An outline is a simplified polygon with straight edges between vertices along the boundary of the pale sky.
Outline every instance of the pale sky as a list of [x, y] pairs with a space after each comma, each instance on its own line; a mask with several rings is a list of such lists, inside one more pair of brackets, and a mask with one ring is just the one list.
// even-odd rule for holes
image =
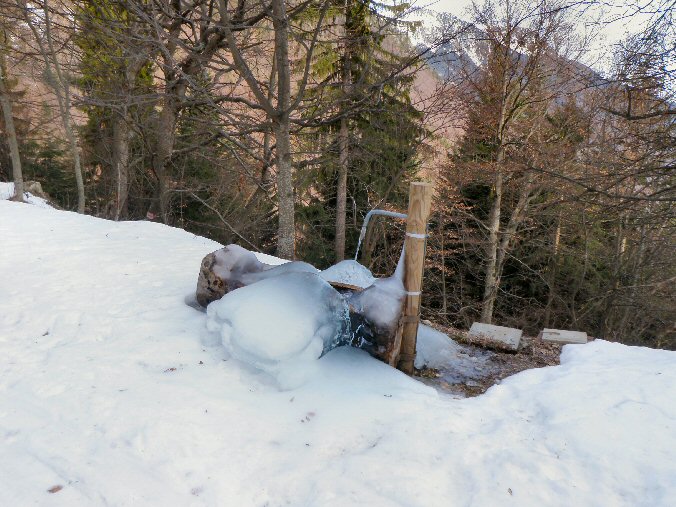
[[[639, 32], [650, 16], [633, 14], [635, 9], [630, 6], [635, 3], [646, 4], [652, 0], [605, 0], [602, 7], [590, 7], [585, 15], [580, 17], [579, 30], [582, 35], [591, 28], [596, 27], [594, 31], [598, 31], [600, 36], [595, 40], [591, 48], [592, 58], [602, 59], [610, 56], [609, 46], [616, 44], [625, 38], [628, 34]], [[472, 4], [472, 0], [416, 0], [414, 6], [421, 8], [427, 8], [434, 11], [450, 13], [464, 19], [467, 8]], [[603, 21], [600, 25], [594, 21]], [[595, 62], [602, 66], [603, 62]], [[482, 0], [476, 0], [480, 4]]]

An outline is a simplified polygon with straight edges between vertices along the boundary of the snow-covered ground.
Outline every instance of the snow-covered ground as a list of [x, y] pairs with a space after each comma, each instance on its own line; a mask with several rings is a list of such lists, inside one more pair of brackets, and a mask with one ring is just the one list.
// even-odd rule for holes
[[[206, 315], [184, 304], [184, 297], [194, 290], [202, 257], [220, 245], [180, 230], [149, 222], [117, 223], [1, 200], [0, 204], [0, 505], [125, 506], [234, 506], [396, 506], [672, 506], [676, 504], [676, 353], [624, 346], [599, 340], [564, 348], [561, 366], [521, 372], [476, 398], [455, 400], [375, 360], [362, 351], [341, 347], [319, 359], [317, 374], [299, 389], [281, 392], [269, 376], [226, 356], [223, 349], [203, 346]], [[434, 334], [422, 352], [434, 360], [435, 350], [443, 350], [443, 339]], [[260, 307], [259, 319], [266, 318], [266, 307]], [[278, 340], [284, 340], [284, 329], [278, 329]]]
[[[24, 192], [24, 202], [35, 205], [39, 207], [45, 208], [52, 209], [52, 206], [44, 199], [40, 197], [34, 195], [29, 192]], [[15, 191], [13, 182], [0, 182], [0, 200], [7, 200], [11, 199], [14, 195]]]

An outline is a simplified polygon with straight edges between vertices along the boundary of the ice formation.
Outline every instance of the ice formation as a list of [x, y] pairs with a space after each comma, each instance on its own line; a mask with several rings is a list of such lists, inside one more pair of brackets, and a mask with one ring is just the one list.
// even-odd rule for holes
[[309, 273], [316, 274], [319, 272], [317, 268], [308, 263], [300, 261], [293, 261], [278, 265], [272, 266], [264, 265], [264, 270], [247, 273], [242, 275], [241, 278], [245, 285], [249, 285], [260, 281], [266, 279], [289, 273]]
[[207, 329], [213, 333], [217, 333], [224, 347], [232, 356], [255, 367], [267, 372], [277, 379], [279, 386], [285, 389], [293, 388], [304, 382], [314, 368], [315, 360], [328, 351], [348, 342], [350, 325], [348, 306], [343, 297], [325, 281], [316, 274], [302, 271], [285, 273], [277, 276], [266, 278], [228, 293], [221, 299], [210, 304], [207, 309]]
[[293, 272], [306, 272], [317, 273], [318, 271], [315, 267], [307, 263], [298, 261], [284, 263], [277, 265], [269, 265], [260, 261], [254, 253], [236, 244], [231, 244], [214, 252], [216, 262], [213, 267], [214, 273], [224, 281], [230, 290], [283, 274]]
[[483, 350], [475, 350], [457, 343], [447, 335], [421, 323], [418, 329], [415, 365], [417, 368], [428, 367], [438, 370], [439, 378], [449, 384], [467, 383], [473, 380], [485, 377], [496, 368], [491, 363], [492, 352]]
[[[208, 283], [217, 277], [206, 301], [212, 301], [207, 308], [207, 327], [210, 332], [204, 339], [205, 346], [221, 343], [231, 355], [273, 375], [282, 387], [290, 388], [302, 383], [317, 358], [335, 347], [350, 343], [375, 353], [386, 347], [393, 337], [401, 312], [405, 293], [402, 279], [403, 263], [401, 259], [394, 276], [375, 280], [368, 269], [353, 261], [345, 261], [323, 272], [304, 262], [290, 262], [275, 266], [263, 263], [251, 252], [237, 245], [228, 246], [204, 258], [198, 287], [198, 302], [203, 281]], [[327, 281], [366, 287], [363, 291], [339, 294]]]
[[357, 287], [366, 288], [372, 285], [376, 281], [369, 269], [356, 261], [352, 260], [344, 260], [330, 267], [325, 270], [321, 271], [320, 276], [329, 282], [336, 282], [344, 284], [352, 285]]
[[215, 274], [225, 281], [237, 281], [241, 280], [242, 276], [249, 273], [261, 271], [265, 270], [265, 265], [257, 259], [254, 253], [236, 244], [230, 244], [223, 248], [214, 252], [216, 262], [213, 268]]
[[356, 312], [363, 316], [374, 332], [379, 335], [390, 335], [396, 327], [401, 313], [406, 292], [403, 283], [403, 262], [404, 256], [403, 251], [397, 267], [393, 276], [385, 278], [376, 279], [371, 286], [360, 292], [355, 292], [348, 297], [348, 303]]

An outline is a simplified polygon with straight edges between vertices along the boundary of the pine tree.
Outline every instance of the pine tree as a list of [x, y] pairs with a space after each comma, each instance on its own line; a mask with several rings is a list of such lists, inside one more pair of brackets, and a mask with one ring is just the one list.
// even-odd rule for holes
[[[324, 109], [322, 125], [304, 138], [309, 150], [318, 153], [303, 173], [308, 176], [300, 178], [303, 204], [299, 212], [303, 233], [300, 247], [304, 256], [324, 265], [343, 258], [344, 252], [355, 248], [358, 234], [357, 227], [347, 228], [348, 214], [355, 224], [374, 206], [404, 207], [409, 180], [417, 171], [417, 145], [424, 132], [420, 124], [421, 115], [411, 103], [410, 94], [413, 77], [396, 71], [404, 66], [405, 57], [397, 54], [397, 49], [404, 54], [403, 27], [386, 36], [381, 5], [367, 0], [349, 0], [338, 5], [343, 34], [338, 44], [325, 45], [315, 58], [315, 71], [322, 84], [317, 105], [307, 113], [317, 117], [317, 109]], [[395, 49], [386, 49], [386, 43]]]
[[153, 96], [153, 67], [144, 48], [138, 46], [133, 35], [139, 30], [138, 23], [124, 5], [118, 2], [106, 1], [81, 0], [78, 5], [76, 44], [81, 51], [79, 84], [85, 97], [83, 108], [88, 120], [82, 130], [83, 138], [90, 165], [95, 167], [97, 172], [93, 182], [92, 199], [102, 214], [115, 219], [124, 219], [130, 216], [130, 204], [132, 208], [131, 216], [145, 216], [138, 201], [130, 203], [129, 194], [131, 186], [136, 182], [135, 193], [143, 200], [149, 191], [148, 177], [137, 177], [131, 164], [132, 154], [137, 159], [147, 161], [150, 156], [147, 141], [134, 136], [133, 124], [146, 124], [152, 120], [152, 108], [147, 104], [137, 104], [134, 96]]

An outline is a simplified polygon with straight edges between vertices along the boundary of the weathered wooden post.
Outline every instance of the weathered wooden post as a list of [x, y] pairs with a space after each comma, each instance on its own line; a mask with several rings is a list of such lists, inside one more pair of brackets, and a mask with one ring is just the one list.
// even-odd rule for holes
[[403, 314], [401, 321], [401, 346], [397, 368], [409, 375], [413, 373], [415, 357], [423, 274], [427, 222], [430, 211], [433, 187], [430, 183], [420, 182], [413, 182], [410, 187], [409, 202], [406, 231], [404, 261], [405, 270], [404, 277], [404, 285], [406, 292]]

